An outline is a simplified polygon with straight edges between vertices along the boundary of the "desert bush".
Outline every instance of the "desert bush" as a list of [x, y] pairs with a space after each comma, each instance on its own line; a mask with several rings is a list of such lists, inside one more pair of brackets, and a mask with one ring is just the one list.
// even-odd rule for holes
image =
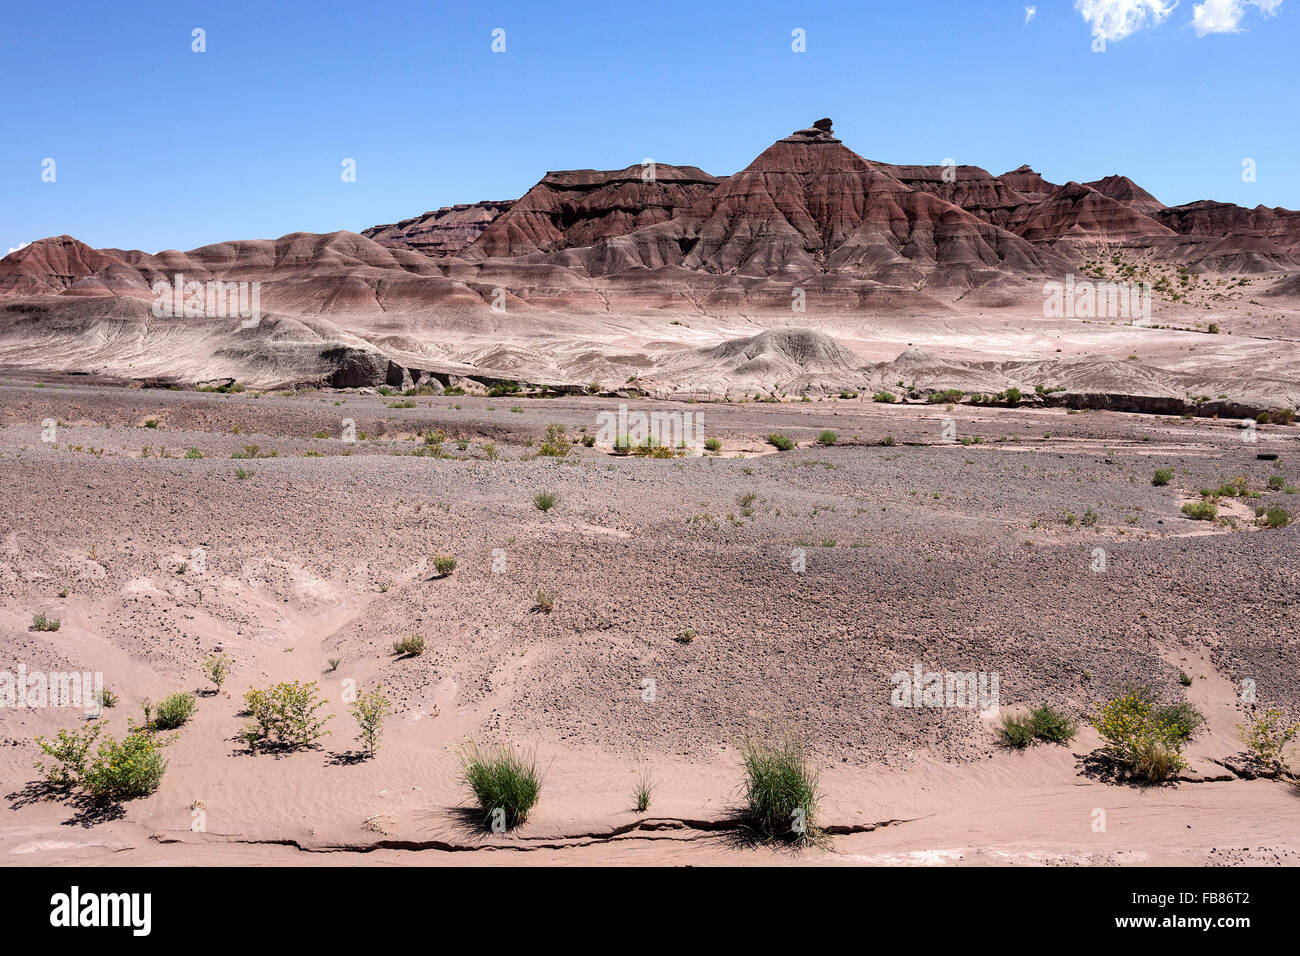
[[1020, 715], [1002, 714], [998, 733], [1000, 741], [1007, 746], [1019, 749], [1025, 749], [1035, 741], [1031, 719], [1026, 715]]
[[1153, 783], [1162, 782], [1187, 766], [1180, 750], [1204, 719], [1190, 704], [1160, 705], [1149, 687], [1139, 686], [1121, 689], [1107, 701], [1099, 705], [1092, 722], [1105, 742], [1104, 749], [1133, 775]]
[[490, 461], [495, 461], [499, 459], [500, 455], [497, 445], [492, 442], [487, 442], [482, 446], [482, 450], [486, 459]]
[[1287, 526], [1290, 522], [1291, 518], [1287, 510], [1279, 506], [1271, 506], [1266, 509], [1262, 518], [1262, 524], [1268, 528], [1278, 528]]
[[482, 824], [485, 829], [510, 830], [526, 822], [528, 815], [539, 799], [542, 779], [537, 769], [535, 752], [518, 752], [509, 745], [485, 749], [470, 741], [460, 753], [464, 781], [472, 792], [482, 814]]
[[204, 457], [203, 453], [198, 448], [192, 447], [186, 451], [183, 457], [188, 460], [194, 460], [203, 459]]
[[393, 645], [393, 654], [403, 656], [419, 656], [423, 654], [425, 647], [425, 638], [420, 634], [414, 634], [395, 641]]
[[546, 591], [539, 587], [536, 592], [535, 597], [535, 607], [540, 611], [544, 613], [549, 613], [553, 610], [555, 603], [555, 595]]
[[1153, 485], [1158, 487], [1168, 485], [1172, 479], [1174, 472], [1170, 469], [1158, 469], [1154, 472]]
[[539, 455], [555, 457], [566, 457], [570, 450], [570, 444], [565, 427], [560, 424], [549, 424], [546, 431], [546, 435], [538, 451]]
[[836, 444], [838, 437], [836, 433], [832, 430], [823, 430], [819, 435], [817, 440], [819, 444], [827, 446]]
[[1271, 475], [1268, 480], [1267, 485], [1270, 490], [1277, 491], [1282, 490], [1285, 485], [1285, 478], [1281, 475]]
[[38, 761], [35, 767], [45, 775], [46, 783], [53, 787], [68, 788], [80, 784], [85, 774], [86, 757], [89, 749], [103, 730], [103, 723], [98, 721], [70, 730], [61, 728], [52, 742], [38, 736], [34, 741], [51, 762]]
[[51, 632], [58, 631], [61, 625], [61, 619], [47, 617], [45, 613], [41, 612], [33, 616], [29, 630], [43, 632]]
[[720, 439], [716, 438], [707, 438], [704, 443], [705, 449], [712, 452], [719, 452], [722, 446]]
[[880, 440], [880, 445], [887, 447], [893, 447], [897, 445], [897, 439], [892, 435], [888, 435]]
[[364, 745], [369, 755], [373, 756], [376, 752], [378, 740], [382, 732], [383, 722], [389, 708], [389, 701], [382, 692], [382, 685], [378, 685], [375, 690], [360, 696], [352, 704], [350, 710], [359, 727], [358, 740]]
[[431, 560], [435, 572], [438, 577], [445, 577], [450, 575], [454, 571], [458, 564], [457, 560], [454, 556], [442, 554], [435, 554]]
[[254, 722], [246, 726], [243, 736], [252, 751], [262, 745], [286, 749], [295, 749], [311, 745], [328, 731], [324, 730], [324, 724], [331, 716], [320, 719], [315, 712], [327, 702], [319, 696], [316, 682], [296, 682], [283, 682], [266, 689], [251, 689], [244, 695], [247, 709]]
[[205, 658], [203, 665], [204, 672], [213, 683], [218, 691], [229, 675], [230, 669], [230, 660], [223, 654], [214, 653]]
[[1004, 396], [1006, 402], [1013, 406], [1018, 405], [1022, 399], [1022, 393], [1020, 389], [1014, 387], [1010, 387], [1005, 391]]
[[1282, 711], [1277, 709], [1267, 709], [1257, 715], [1249, 726], [1238, 725], [1238, 730], [1244, 743], [1253, 755], [1264, 765], [1290, 772], [1285, 756], [1285, 748], [1300, 732], [1300, 723], [1288, 723]]
[[891, 404], [897, 402], [897, 397], [894, 393], [884, 390], [874, 394], [873, 398], [873, 402]]
[[1048, 705], [1043, 705], [1030, 711], [1031, 728], [1036, 739], [1057, 743], [1065, 743], [1072, 739], [1077, 731], [1077, 723]]
[[558, 497], [552, 492], [543, 490], [536, 493], [533, 498], [533, 502], [536, 509], [543, 512], [549, 511], [558, 501]]
[[173, 729], [180, 727], [192, 716], [195, 706], [195, 695], [188, 692], [177, 692], [163, 699], [157, 706], [157, 711], [153, 723], [154, 728], [162, 730]]
[[927, 398], [927, 402], [932, 404], [957, 403], [963, 398], [965, 394], [962, 390], [956, 389], [946, 389], [931, 393]]
[[1208, 500], [1199, 502], [1188, 502], [1182, 505], [1181, 509], [1183, 513], [1194, 520], [1214, 520], [1218, 514], [1218, 506]]
[[244, 480], [252, 477], [254, 473], [250, 470], [242, 467], [237, 467], [234, 473], [237, 479]]
[[809, 767], [802, 740], [792, 731], [775, 739], [748, 737], [742, 743], [745, 777], [744, 788], [746, 824], [764, 839], [783, 839], [795, 842], [805, 842], [817, 838], [816, 818], [819, 799], [817, 774]]
[[582, 436], [582, 442], [583, 446], [589, 448], [594, 447], [596, 440], [596, 436], [590, 434]]
[[783, 434], [777, 433], [770, 433], [766, 439], [767, 443], [772, 445], [780, 451], [788, 451], [798, 446], [793, 439]]
[[1043, 705], [1032, 709], [1026, 715], [1003, 715], [998, 734], [1005, 745], [1024, 749], [1038, 740], [1059, 743], [1069, 742], [1077, 731], [1077, 724], [1066, 716], [1048, 705]]
[[162, 755], [162, 748], [171, 742], [171, 738], [164, 738], [143, 727], [132, 727], [120, 743], [109, 735], [100, 741], [96, 756], [86, 770], [83, 782], [84, 790], [96, 801], [116, 801], [148, 795], [157, 789], [168, 764]]

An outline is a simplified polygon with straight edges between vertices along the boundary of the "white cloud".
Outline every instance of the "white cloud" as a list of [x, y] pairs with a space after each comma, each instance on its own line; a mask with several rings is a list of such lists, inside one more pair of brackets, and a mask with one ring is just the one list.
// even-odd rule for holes
[[1248, 6], [1256, 6], [1266, 15], [1275, 15], [1283, 0], [1205, 0], [1194, 6], [1192, 23], [1198, 37], [1214, 34], [1240, 32], [1240, 24], [1246, 13]]
[[1107, 42], [1121, 40], [1141, 29], [1163, 23], [1178, 5], [1179, 0], [1081, 0], [1076, 0], [1075, 7], [1091, 27], [1093, 36]]
[[30, 245], [30, 242], [22, 242], [19, 246], [15, 247], [10, 247], [5, 255], [13, 253], [22, 249]]
[[1027, 6], [1025, 9], [1025, 23], [1026, 25], [1032, 21], [1036, 17], [1037, 11], [1036, 6]]

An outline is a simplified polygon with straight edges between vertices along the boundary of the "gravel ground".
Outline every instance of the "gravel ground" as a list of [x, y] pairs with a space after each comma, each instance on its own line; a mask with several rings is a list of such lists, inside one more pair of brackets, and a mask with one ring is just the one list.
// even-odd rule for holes
[[[1115, 683], [1142, 679], [1178, 698], [1178, 660], [1204, 655], [1227, 682], [1255, 681], [1259, 702], [1300, 710], [1296, 528], [1257, 529], [1253, 508], [1274, 503], [1296, 511], [1300, 497], [1266, 488], [1273, 474], [1300, 484], [1300, 429], [1261, 425], [1256, 443], [1243, 442], [1239, 423], [1092, 412], [875, 405], [861, 400], [739, 405], [628, 402], [632, 409], [698, 414], [723, 454], [665, 460], [617, 456], [575, 444], [565, 458], [536, 456], [548, 423], [595, 435], [598, 413], [617, 409], [609, 399], [411, 398], [327, 392], [253, 396], [101, 387], [70, 382], [0, 387], [0, 479], [5, 505], [0, 547], [0, 604], [7, 656], [34, 668], [95, 667], [128, 699], [202, 683], [200, 659], [217, 645], [236, 657], [235, 691], [286, 670], [269, 653], [319, 652], [386, 686], [400, 713], [454, 713], [486, 735], [546, 737], [623, 754], [709, 755], [764, 724], [796, 722], [825, 760], [900, 763], [921, 751], [946, 759], [979, 759], [994, 750], [988, 726], [972, 709], [891, 707], [892, 674], [911, 670], [997, 673], [1002, 706], [1048, 701], [1077, 715]], [[1188, 520], [1179, 504], [1240, 475], [1259, 499], [1223, 499], [1224, 524]], [[42, 611], [98, 636], [89, 643], [25, 629]], [[430, 648], [421, 658], [393, 658], [393, 639], [421, 632]], [[427, 429], [443, 429], [445, 458], [414, 456]], [[3, 727], [9, 743], [30, 745], [30, 728], [10, 715]], [[433, 578], [432, 554], [458, 558], [451, 576]], [[779, 430], [800, 446], [778, 454], [763, 438]], [[321, 676], [315, 658], [293, 660], [305, 680]], [[547, 514], [532, 503], [544, 488], [559, 497]], [[1154, 468], [1174, 470], [1168, 487], [1152, 486]], [[833, 448], [814, 444], [823, 428], [837, 431]], [[555, 596], [551, 612], [538, 607], [538, 588]], [[45, 420], [55, 420], [54, 442], [41, 441]], [[358, 441], [339, 440], [351, 418]], [[942, 441], [945, 417], [958, 441]]]

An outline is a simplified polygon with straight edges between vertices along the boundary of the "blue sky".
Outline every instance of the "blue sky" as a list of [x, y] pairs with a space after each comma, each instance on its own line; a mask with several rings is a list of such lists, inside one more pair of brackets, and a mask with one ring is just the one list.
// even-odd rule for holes
[[[185, 249], [220, 240], [363, 228], [453, 203], [518, 197], [550, 169], [618, 168], [650, 158], [726, 174], [742, 168], [771, 142], [826, 115], [849, 147], [870, 158], [905, 163], [967, 162], [1000, 173], [1027, 161], [1052, 181], [1087, 180], [1122, 171], [1170, 205], [1204, 198], [1298, 209], [1300, 0], [1039, 0], [1034, 4], [996, 0], [857, 0], [851, 2], [537, 2], [273, 0], [158, 0], [9, 3], [0, 11], [0, 54], [6, 89], [0, 160], [0, 250], [65, 232], [101, 248]], [[193, 28], [206, 30], [206, 53], [191, 52]], [[492, 30], [505, 29], [506, 52], [492, 53]], [[341, 181], [343, 159], [356, 160], [356, 182]], [[795, 28], [806, 32], [806, 53], [791, 51]], [[1256, 161], [1256, 182], [1241, 181], [1245, 158]], [[41, 182], [45, 158], [55, 159], [55, 182]]]

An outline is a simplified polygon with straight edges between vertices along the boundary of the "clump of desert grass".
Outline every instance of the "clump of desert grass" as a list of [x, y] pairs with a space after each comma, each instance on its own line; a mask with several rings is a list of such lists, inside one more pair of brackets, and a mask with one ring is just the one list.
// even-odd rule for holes
[[522, 751], [510, 746], [481, 747], [471, 740], [460, 751], [462, 778], [474, 797], [481, 815], [480, 822], [484, 829], [497, 832], [514, 829], [524, 823], [539, 799], [543, 776], [538, 771], [535, 750]]
[[797, 732], [789, 730], [777, 735], [748, 736], [741, 743], [745, 777], [743, 788], [745, 804], [743, 815], [744, 825], [763, 840], [781, 841], [803, 845], [815, 841], [822, 835], [817, 823], [819, 799], [818, 775], [810, 766], [804, 742]]
[[1077, 731], [1077, 724], [1067, 716], [1046, 704], [1019, 715], [1003, 714], [998, 732], [1000, 740], [1005, 746], [1023, 749], [1037, 742], [1065, 743], [1072, 739]]
[[640, 774], [634, 787], [633, 796], [636, 812], [643, 813], [647, 811], [650, 805], [653, 792], [656, 787], [652, 779], [650, 769], [646, 768]]

